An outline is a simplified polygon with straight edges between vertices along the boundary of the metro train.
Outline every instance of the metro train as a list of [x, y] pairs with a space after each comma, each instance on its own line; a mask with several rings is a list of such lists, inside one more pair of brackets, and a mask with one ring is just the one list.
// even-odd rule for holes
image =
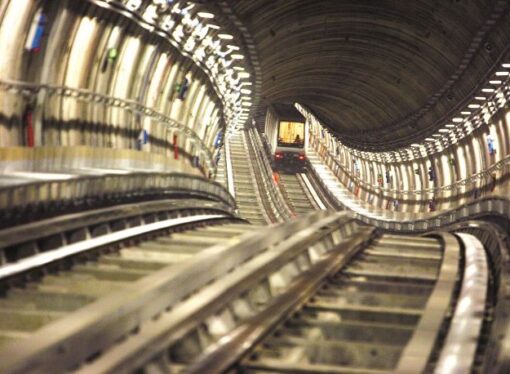
[[272, 159], [272, 167], [274, 171], [300, 172], [304, 170], [307, 164], [306, 151], [307, 139], [305, 118], [301, 114], [293, 105], [281, 104], [273, 104], [267, 109], [265, 123], [265, 133], [270, 150]]

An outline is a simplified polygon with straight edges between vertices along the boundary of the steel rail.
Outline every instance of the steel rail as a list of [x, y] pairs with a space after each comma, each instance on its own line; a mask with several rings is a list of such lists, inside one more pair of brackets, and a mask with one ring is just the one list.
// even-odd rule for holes
[[236, 195], [235, 192], [234, 178], [233, 173], [231, 156], [230, 151], [230, 143], [228, 138], [225, 142], [225, 158], [226, 164], [227, 182], [228, 190], [233, 197], [235, 198]]
[[204, 179], [180, 173], [145, 173], [137, 172], [124, 175], [109, 174], [98, 176], [79, 176], [68, 180], [50, 181], [39, 181], [21, 185], [0, 188], [0, 213], [10, 211], [14, 209], [20, 210], [24, 208], [30, 203], [30, 207], [36, 204], [64, 203], [71, 201], [75, 202], [81, 199], [124, 199], [146, 197], [157, 195], [171, 195], [186, 194], [193, 197], [205, 197], [221, 201], [235, 207], [235, 200], [221, 184]]
[[[95, 361], [79, 370], [78, 373], [96, 372], [107, 373], [127, 372], [138, 368], [147, 366], [159, 352], [164, 352], [171, 346], [195, 329], [205, 320], [216, 313], [248, 290], [255, 288], [257, 284], [276, 273], [303, 254], [311, 244], [329, 235], [330, 231], [336, 231], [339, 227], [354, 223], [344, 215], [342, 220], [338, 221], [338, 216], [333, 216], [296, 233], [290, 238], [272, 249], [261, 254], [214, 283], [201, 290], [192, 298], [177, 306], [154, 322], [150, 322], [150, 326], [142, 327], [140, 333], [136, 335], [104, 354]], [[354, 252], [354, 247], [362, 246], [372, 238], [373, 230], [363, 230], [351, 237], [341, 240], [333, 249], [326, 251], [326, 258], [331, 259], [329, 253], [333, 251], [349, 253]], [[230, 335], [226, 335], [219, 341], [226, 341], [230, 339]], [[303, 276], [310, 271], [303, 271]]]
[[[298, 280], [284, 293], [272, 302], [269, 307], [223, 337], [188, 367], [180, 368], [185, 373], [222, 373], [234, 368], [265, 337], [269, 335], [290, 314], [300, 308], [329, 276], [338, 272], [348, 263], [355, 253], [341, 253], [330, 253], [325, 261], [318, 263]], [[458, 262], [460, 247], [454, 236], [449, 234], [441, 234], [445, 253], [444, 260], [441, 264], [437, 281], [422, 314], [421, 322], [417, 325], [415, 333], [400, 356], [406, 358], [400, 361], [411, 362], [416, 359], [415, 353], [419, 352], [419, 348], [426, 348], [418, 357], [422, 365], [407, 367], [407, 372], [418, 373], [428, 362], [428, 351], [434, 348], [437, 334], [441, 331], [441, 326], [450, 305], [450, 298], [444, 296], [452, 295], [456, 282], [456, 266]], [[368, 373], [388, 373], [389, 370], [313, 364], [302, 362], [291, 365], [280, 366], [276, 363], [266, 367], [262, 362], [250, 361], [249, 370], [262, 370], [307, 373], [311, 372], [338, 373], [359, 372]], [[441, 305], [436, 309], [433, 305], [439, 301]], [[432, 319], [427, 318], [428, 314], [433, 314]], [[424, 345], [424, 338], [428, 339]], [[427, 332], [430, 336], [424, 337]], [[412, 278], [414, 274], [408, 274]]]
[[290, 313], [304, 303], [318, 288], [322, 283], [324, 279], [338, 271], [369, 243], [370, 235], [359, 235], [340, 243], [322, 259], [310, 269], [300, 275], [286, 292], [279, 296], [265, 309], [253, 318], [249, 320], [221, 339], [217, 344], [207, 351], [194, 363], [181, 372], [188, 374], [199, 374], [203, 373], [214, 374], [222, 373], [230, 368], [244, 356], [262, 337], [266, 335]]
[[247, 136], [252, 146], [253, 154], [257, 162], [259, 170], [261, 171], [264, 187], [268, 192], [268, 196], [272, 203], [271, 206], [277, 216], [284, 220], [287, 220], [293, 217], [292, 211], [286, 201], [280, 189], [275, 182], [272, 169], [266, 152], [259, 133], [254, 127], [247, 130]]
[[464, 249], [464, 264], [462, 284], [452, 319], [449, 325], [447, 336], [437, 363], [435, 367], [435, 373], [463, 373], [472, 372], [476, 356], [476, 352], [480, 339], [484, 317], [489, 279], [489, 269], [485, 250], [483, 244], [475, 237], [466, 233], [461, 233], [456, 235], [462, 241]]
[[327, 210], [327, 208], [319, 196], [317, 192], [313, 186], [312, 185], [306, 173], [302, 173], [300, 176], [302, 179], [306, 187], [311, 195], [313, 199], [313, 200], [319, 209], [323, 210]]
[[170, 266], [137, 281], [126, 289], [88, 305], [71, 315], [46, 326], [30, 337], [30, 341], [14, 342], [7, 351], [0, 352], [0, 373], [60, 372], [69, 370], [110, 346], [133, 331], [147, 321], [179, 302], [187, 296], [269, 247], [286, 238], [294, 232], [300, 230], [321, 219], [329, 219], [322, 212], [317, 213], [302, 220], [263, 229], [254, 233], [249, 233], [212, 247], [198, 254], [178, 268]]
[[424, 372], [434, 348], [443, 323], [448, 314], [449, 309], [455, 296], [454, 293], [459, 271], [460, 246], [456, 239], [453, 235], [444, 233], [439, 235], [443, 242], [444, 253], [442, 262], [437, 281], [433, 291], [428, 300], [425, 309], [418, 325], [410, 341], [403, 352], [396, 369], [396, 373], [419, 373]]
[[[174, 200], [166, 199], [132, 204], [126, 204], [59, 216], [0, 230], [0, 264], [8, 263], [27, 256], [28, 250], [24, 248], [18, 253], [19, 247], [26, 247], [28, 243], [33, 243], [31, 252], [36, 253], [40, 251], [39, 245], [58, 236], [63, 244], [71, 244], [99, 235], [94, 232], [96, 227], [110, 232], [117, 231], [128, 226], [131, 227], [159, 221], [168, 218], [177, 218], [177, 215], [186, 215], [190, 213], [203, 211], [225, 214], [233, 214], [232, 208], [222, 203], [200, 200]], [[44, 250], [49, 249], [45, 246]]]
[[320, 200], [326, 205], [326, 210], [343, 210], [343, 206], [338, 203], [332, 193], [317, 176], [314, 168], [309, 165], [306, 175], [307, 179], [313, 187], [315, 192], [319, 195]]
[[17, 262], [0, 267], [0, 281], [20, 274], [66, 258], [98, 248], [110, 245], [146, 234], [170, 228], [187, 224], [228, 218], [230, 216], [223, 214], [202, 214], [188, 217], [173, 218], [166, 220], [126, 229], [121, 231], [107, 234], [94, 238], [89, 239], [78, 243], [66, 245], [54, 250], [37, 254]]
[[479, 372], [491, 372], [505, 373], [510, 371], [510, 319], [508, 315], [510, 308], [510, 238], [506, 230], [494, 223], [483, 221], [467, 221], [444, 227], [444, 230], [457, 233], [465, 233], [475, 236], [483, 245], [486, 255], [489, 269], [488, 276], [489, 284], [487, 292], [487, 299], [484, 314], [484, 319], [476, 354], [475, 364], [472, 370]]

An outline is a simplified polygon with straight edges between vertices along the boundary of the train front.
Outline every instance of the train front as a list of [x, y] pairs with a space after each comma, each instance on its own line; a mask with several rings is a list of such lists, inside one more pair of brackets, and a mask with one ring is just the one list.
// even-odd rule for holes
[[266, 135], [271, 146], [273, 164], [272, 166], [275, 171], [296, 172], [300, 172], [304, 170], [307, 164], [306, 152], [305, 119], [293, 106], [281, 106], [274, 106], [270, 109], [266, 118]]

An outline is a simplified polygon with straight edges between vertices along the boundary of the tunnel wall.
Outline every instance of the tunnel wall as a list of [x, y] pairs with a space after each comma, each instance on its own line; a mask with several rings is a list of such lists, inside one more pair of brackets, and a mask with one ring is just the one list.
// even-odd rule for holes
[[[70, 147], [81, 146], [145, 151], [171, 157], [180, 152], [189, 162], [207, 172], [215, 165], [205, 163], [207, 154], [212, 161], [218, 151], [216, 145], [220, 133], [224, 133], [223, 105], [206, 74], [175, 48], [128, 18], [99, 8], [87, 1], [58, 1], [12, 0], [2, 2], [0, 9], [0, 43], [2, 50], [0, 61], [0, 138], [0, 147], [32, 146], [47, 147]], [[39, 39], [33, 34], [40, 31]]]
[[364, 152], [347, 147], [323, 125], [303, 106], [297, 105], [307, 119], [309, 134], [309, 145], [331, 169], [337, 176], [344, 186], [360, 199], [369, 203], [375, 207], [399, 212], [424, 212], [451, 209], [491, 194], [507, 196], [506, 186], [510, 177], [510, 115], [508, 78], [510, 65], [502, 63], [480, 87], [480, 91], [475, 94], [475, 101], [447, 120], [442, 128], [423, 143], [413, 145], [409, 148], [384, 153]]

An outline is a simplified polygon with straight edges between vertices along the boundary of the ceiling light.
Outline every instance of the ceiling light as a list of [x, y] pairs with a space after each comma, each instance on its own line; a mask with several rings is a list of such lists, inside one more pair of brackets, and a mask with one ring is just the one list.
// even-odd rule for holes
[[482, 92], [491, 93], [495, 91], [494, 89], [490, 88], [485, 88], [481, 90]]
[[198, 12], [197, 15], [202, 18], [210, 19], [214, 18], [214, 14], [207, 12]]
[[446, 124], [445, 127], [449, 128], [453, 128], [456, 126], [452, 124]]
[[468, 106], [468, 107], [473, 109], [480, 108], [480, 105], [478, 104], [471, 104], [469, 105]]
[[208, 24], [205, 26], [212, 29], [219, 30], [220, 28], [220, 26], [213, 24]]
[[233, 35], [227, 34], [221, 33], [223, 34], [218, 34], [218, 37], [221, 39], [227, 40], [231, 40], [235, 37], [231, 36]]
[[452, 119], [452, 122], [457, 123], [459, 123], [463, 121], [463, 118], [457, 117], [456, 117]]
[[231, 57], [232, 59], [237, 60], [244, 59], [244, 56], [240, 54], [232, 54]]
[[482, 101], [486, 100], [486, 97], [478, 96], [477, 97], [476, 95], [475, 100]]
[[506, 71], [499, 71], [494, 75], [499, 76], [508, 76], [510, 73]]
[[461, 114], [464, 115], [469, 115], [472, 113], [469, 111], [462, 111]]
[[503, 82], [500, 80], [490, 80], [489, 83], [495, 85], [499, 85]]
[[439, 132], [442, 133], [447, 133], [450, 131], [447, 129], [440, 129]]
[[503, 63], [502, 66], [504, 68], [510, 68], [510, 63]]

